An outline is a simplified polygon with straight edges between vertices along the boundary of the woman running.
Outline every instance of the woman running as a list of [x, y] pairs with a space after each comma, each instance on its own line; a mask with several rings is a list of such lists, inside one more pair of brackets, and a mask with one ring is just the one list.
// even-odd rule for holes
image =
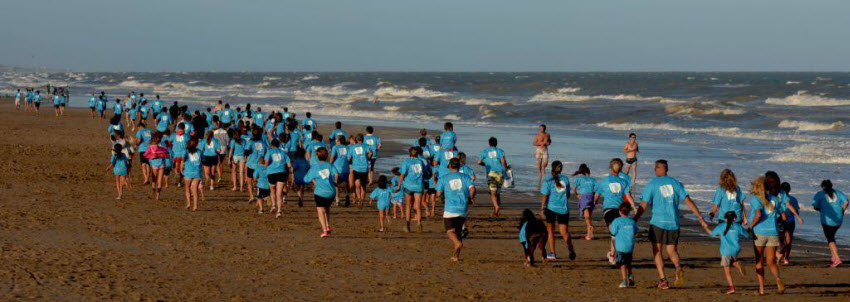
[[174, 161], [174, 168], [177, 172], [178, 175], [177, 184], [178, 187], [182, 186], [184, 177], [182, 172], [184, 167], [184, 158], [186, 154], [187, 150], [187, 145], [191, 137], [185, 130], [187, 124], [183, 123], [179, 123], [177, 126], [177, 130], [173, 133], [171, 138], [172, 150]]
[[576, 256], [569, 233], [569, 209], [568, 202], [570, 195], [570, 182], [568, 177], [561, 174], [563, 167], [562, 161], [553, 161], [551, 169], [551, 176], [546, 179], [541, 186], [540, 193], [542, 194], [541, 199], [541, 203], [540, 216], [545, 218], [548, 235], [548, 240], [549, 252], [547, 255], [547, 260], [555, 260], [555, 230], [556, 224], [569, 252], [569, 259], [574, 260]]
[[400, 173], [400, 185], [394, 189], [397, 192], [403, 189], [405, 196], [405, 215], [406, 225], [404, 231], [410, 233], [410, 216], [411, 206], [413, 206], [415, 213], [415, 219], [420, 230], [421, 228], [421, 202], [423, 187], [423, 167], [424, 163], [419, 157], [417, 146], [409, 149], [409, 157], [402, 162]]
[[590, 169], [586, 164], [582, 163], [577, 171], [572, 176], [577, 176], [574, 181], [574, 192], [576, 196], [579, 196], [579, 208], [584, 218], [587, 232], [584, 240], [593, 240], [593, 227], [591, 221], [591, 216], [595, 207], [594, 198], [594, 193], [596, 190], [596, 180], [590, 176]]
[[142, 170], [143, 180], [143, 185], [149, 183], [150, 181], [149, 177], [150, 173], [150, 164], [148, 160], [144, 155], [147, 150], [151, 140], [152, 136], [152, 132], [146, 127], [146, 123], [143, 121], [138, 124], [139, 130], [135, 133], [136, 143], [136, 149], [140, 157], [140, 162]]
[[317, 163], [311, 166], [307, 174], [304, 178], [304, 182], [312, 182], [314, 190], [314, 198], [316, 205], [318, 219], [323, 231], [319, 237], [326, 237], [330, 235], [331, 229], [329, 225], [330, 207], [336, 193], [335, 184], [338, 178], [339, 174], [335, 168], [327, 162], [329, 154], [325, 147], [319, 147], [315, 152]]
[[194, 211], [198, 210], [198, 195], [200, 195], [203, 202], [203, 197], [204, 199], [202, 184], [202, 151], [198, 147], [198, 141], [193, 138], [187, 144], [187, 151], [184, 157], [183, 175], [185, 180], [186, 209]]
[[777, 225], [777, 219], [779, 216], [779, 200], [777, 196], [769, 192], [772, 190], [778, 192], [780, 183], [772, 177], [768, 178], [762, 176], [753, 181], [749, 202], [752, 209], [750, 223], [748, 227], [754, 234], [754, 242], [756, 266], [755, 266], [759, 284], [759, 295], [765, 295], [764, 284], [764, 267], [766, 262], [769, 269], [776, 279], [778, 293], [784, 293], [785, 287], [779, 272], [779, 267], [776, 262], [776, 250], [779, 245], [779, 241]]
[[743, 202], [745, 201], [745, 197], [737, 183], [737, 179], [734, 173], [729, 169], [724, 169], [719, 176], [719, 184], [715, 191], [714, 195], [712, 199], [713, 207], [709, 215], [711, 221], [713, 220], [718, 210], [725, 218], [725, 213], [732, 211], [735, 213], [736, 219], [735, 223], [746, 225], [749, 223], [743, 213]]
[[[609, 162], [610, 171], [609, 175], [600, 179], [595, 186], [594, 204], [598, 205], [600, 196], [604, 199], [603, 208], [603, 219], [608, 227], [615, 219], [619, 217], [619, 204], [626, 201], [632, 204], [632, 208], [635, 208], [633, 199], [629, 193], [630, 189], [628, 181], [618, 176], [623, 165], [622, 159], [616, 158]], [[614, 244], [615, 239], [613, 236], [607, 257], [609, 261], [612, 265], [616, 263], [615, 254], [616, 256]]]
[[280, 217], [282, 213], [282, 209], [287, 193], [287, 185], [289, 177], [289, 172], [292, 168], [290, 159], [286, 152], [280, 148], [281, 144], [279, 140], [277, 139], [271, 141], [270, 147], [263, 158], [267, 166], [267, 174], [268, 182], [272, 189], [274, 204], [272, 204], [271, 211], [277, 210], [276, 214], [276, 218]]
[[345, 199], [344, 206], [348, 207], [350, 204], [350, 194], [351, 190], [349, 181], [350, 175], [350, 166], [348, 158], [349, 150], [348, 140], [342, 135], [334, 136], [335, 142], [332, 148], [330, 161], [341, 175], [337, 183], [336, 205], [340, 207], [339, 191], [343, 189], [345, 190]]
[[843, 192], [834, 189], [831, 180], [824, 180], [821, 184], [822, 191], [818, 192], [813, 199], [813, 208], [820, 213], [821, 222], [824, 234], [828, 243], [832, 258], [830, 267], [835, 268], [842, 264], [838, 251], [836, 243], [835, 236], [842, 224], [843, 220], [843, 216], [848, 207], [848, 198]]
[[229, 132], [230, 137], [229, 156], [231, 164], [231, 180], [233, 185], [230, 191], [237, 191], [237, 183], [238, 185], [238, 191], [243, 192], [245, 181], [245, 144], [246, 142], [243, 136], [243, 130], [239, 128], [236, 129], [231, 129]]
[[303, 148], [297, 148], [294, 154], [294, 160], [292, 164], [293, 176], [293, 190], [297, 190], [298, 200], [298, 206], [301, 207], [303, 206], [303, 199], [304, 193], [307, 183], [304, 178], [310, 169], [311, 166], [305, 157], [306, 153]]

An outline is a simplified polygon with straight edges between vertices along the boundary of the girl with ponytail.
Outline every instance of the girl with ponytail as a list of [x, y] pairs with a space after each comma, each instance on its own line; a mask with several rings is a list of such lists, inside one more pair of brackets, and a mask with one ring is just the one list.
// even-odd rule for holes
[[551, 176], [547, 178], [541, 186], [541, 216], [545, 218], [548, 237], [549, 252], [546, 259], [551, 260], [555, 260], [555, 248], [554, 239], [555, 225], [557, 224], [560, 233], [569, 250], [569, 259], [574, 260], [576, 256], [570, 237], [568, 228], [569, 214], [568, 200], [570, 195], [570, 182], [567, 176], [561, 174], [563, 169], [563, 164], [559, 161], [553, 161], [551, 168]]
[[778, 180], [773, 177], [766, 177], [762, 176], [753, 181], [751, 192], [753, 196], [749, 200], [752, 211], [752, 218], [749, 225], [755, 236], [754, 242], [756, 263], [756, 271], [759, 283], [759, 291], [760, 295], [764, 295], [764, 266], [766, 262], [777, 283], [778, 293], [784, 293], [785, 287], [779, 274], [779, 269], [776, 259], [776, 250], [779, 245], [779, 241], [777, 223], [777, 217], [779, 217], [777, 206], [779, 204], [777, 195], [770, 194], [769, 190], [779, 186]]
[[737, 221], [737, 215], [735, 211], [729, 211], [724, 214], [725, 222], [721, 223], [714, 228], [709, 234], [714, 237], [720, 237], [721, 241], [720, 249], [721, 257], [721, 266], [723, 269], [726, 280], [729, 286], [726, 294], [732, 294], [736, 292], [731, 273], [731, 267], [736, 268], [741, 275], [744, 275], [743, 268], [738, 261], [737, 257], [741, 249], [740, 242], [741, 237], [749, 238], [749, 235]]
[[842, 264], [838, 251], [835, 239], [835, 235], [841, 226], [843, 221], [843, 217], [844, 213], [848, 207], [848, 197], [842, 192], [833, 188], [833, 183], [829, 180], [824, 180], [821, 184], [822, 191], [817, 193], [813, 199], [813, 208], [820, 213], [822, 227], [829, 246], [832, 257], [831, 263], [831, 267], [836, 267]]
[[594, 193], [596, 190], [596, 180], [590, 176], [590, 169], [586, 164], [582, 163], [577, 171], [573, 173], [573, 176], [577, 176], [574, 181], [574, 194], [579, 197], [579, 207], [580, 211], [583, 215], [585, 222], [587, 231], [587, 235], [585, 236], [585, 240], [592, 240], [593, 236], [593, 227], [591, 223], [591, 217], [594, 207], [595, 209], [594, 197]]

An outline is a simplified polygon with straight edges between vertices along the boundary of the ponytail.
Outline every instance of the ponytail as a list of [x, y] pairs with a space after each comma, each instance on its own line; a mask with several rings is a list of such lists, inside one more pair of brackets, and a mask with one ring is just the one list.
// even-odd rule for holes
[[725, 213], [724, 217], [726, 221], [726, 225], [723, 235], [724, 233], [724, 237], [728, 232], [731, 226], [735, 221], [737, 217], [736, 213], [734, 211], [730, 211]]
[[551, 173], [553, 180], [555, 183], [556, 188], [560, 189], [564, 187], [559, 178], [563, 168], [563, 165], [561, 161], [554, 161], [552, 164]]
[[825, 193], [831, 198], [835, 198], [835, 191], [833, 188], [833, 184], [830, 182], [832, 181], [828, 179], [822, 181], [821, 186]]
[[579, 168], [578, 170], [573, 173], [573, 176], [580, 175], [586, 175], [584, 176], [590, 175], [590, 171], [587, 165], [583, 163], [582, 163]]

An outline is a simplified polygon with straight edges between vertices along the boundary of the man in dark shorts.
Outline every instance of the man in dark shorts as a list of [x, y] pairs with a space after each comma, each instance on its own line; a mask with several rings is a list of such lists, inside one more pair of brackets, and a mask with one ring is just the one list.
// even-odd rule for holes
[[436, 191], [438, 196], [443, 196], [445, 205], [444, 212], [444, 223], [446, 232], [448, 237], [453, 244], [453, 252], [452, 261], [459, 261], [459, 257], [462, 246], [462, 232], [468, 213], [469, 204], [474, 200], [475, 191], [474, 185], [470, 176], [457, 172], [460, 168], [460, 159], [454, 158], [450, 160], [448, 167], [450, 172], [445, 175], [440, 177], [436, 185]]
[[666, 249], [669, 257], [676, 269], [676, 279], [673, 285], [678, 288], [684, 285], [684, 273], [680, 263], [680, 258], [677, 251], [680, 229], [679, 201], [684, 201], [691, 211], [696, 215], [701, 226], [710, 233], [706, 222], [700, 213], [698, 208], [691, 198], [681, 182], [667, 175], [668, 171], [668, 164], [666, 160], [658, 160], [655, 164], [655, 171], [656, 177], [645, 186], [641, 198], [641, 203], [635, 216], [636, 222], [648, 206], [652, 206], [652, 216], [650, 221], [649, 238], [652, 245], [654, 260], [660, 280], [656, 287], [663, 289], [668, 289], [669, 285], [664, 272], [664, 263], [662, 255], [662, 248]]

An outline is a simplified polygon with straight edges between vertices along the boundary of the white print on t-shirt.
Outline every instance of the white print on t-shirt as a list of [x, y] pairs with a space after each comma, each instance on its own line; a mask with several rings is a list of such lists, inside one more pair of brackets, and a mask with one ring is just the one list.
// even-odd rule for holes
[[262, 151], [263, 149], [263, 145], [260, 143], [255, 143], [254, 148], [254, 149], [258, 151]]
[[556, 185], [556, 191], [559, 193], [563, 193], [566, 189], [566, 185], [563, 180], [558, 182], [562, 185], [561, 186], [559, 189]]
[[488, 157], [491, 158], [496, 158], [497, 156], [497, 152], [495, 151], [489, 151], [488, 153]]
[[338, 151], [339, 154], [342, 155], [346, 155], [347, 153], [347, 149], [343, 148], [339, 148]]
[[462, 187], [462, 180], [460, 179], [453, 179], [449, 181], [450, 189], [453, 191], [459, 191]]
[[615, 183], [610, 183], [608, 184], [609, 188], [610, 191], [615, 194], [620, 193], [620, 192], [622, 189], [622, 187], [620, 183], [614, 182]]
[[185, 136], [180, 135], [182, 136], [177, 136], [176, 139], [177, 142], [183, 142], [185, 138], [183, 137]]
[[359, 146], [354, 148], [355, 154], [359, 155], [363, 154], [363, 148]]
[[319, 175], [321, 179], [328, 179], [330, 174], [329, 170], [328, 169], [324, 169], [319, 171], [318, 170], [318, 175]]
[[274, 162], [280, 162], [282, 159], [282, 157], [280, 153], [276, 153], [272, 155], [272, 158]]
[[453, 152], [445, 152], [444, 154], [444, 158], [447, 160], [449, 160], [453, 158], [454, 157]]
[[414, 173], [421, 173], [422, 169], [422, 168], [420, 164], [413, 164], [415, 165], [411, 165], [410, 168]]
[[674, 190], [672, 185], [667, 184], [659, 187], [659, 190], [663, 198], [668, 198], [674, 194]]
[[736, 200], [737, 194], [736, 192], [730, 192], [728, 191], [726, 192], [727, 200]]
[[374, 140], [370, 140], [372, 139], [368, 140], [367, 139], [366, 143], [371, 146], [372, 145], [374, 145]]
[[201, 156], [197, 153], [193, 153], [188, 155], [190, 161], [195, 162], [199, 161], [200, 157]]
[[828, 195], [825, 196], [828, 203], [836, 203], [837, 201], [837, 194], [834, 195], [836, 196], [831, 197]]

